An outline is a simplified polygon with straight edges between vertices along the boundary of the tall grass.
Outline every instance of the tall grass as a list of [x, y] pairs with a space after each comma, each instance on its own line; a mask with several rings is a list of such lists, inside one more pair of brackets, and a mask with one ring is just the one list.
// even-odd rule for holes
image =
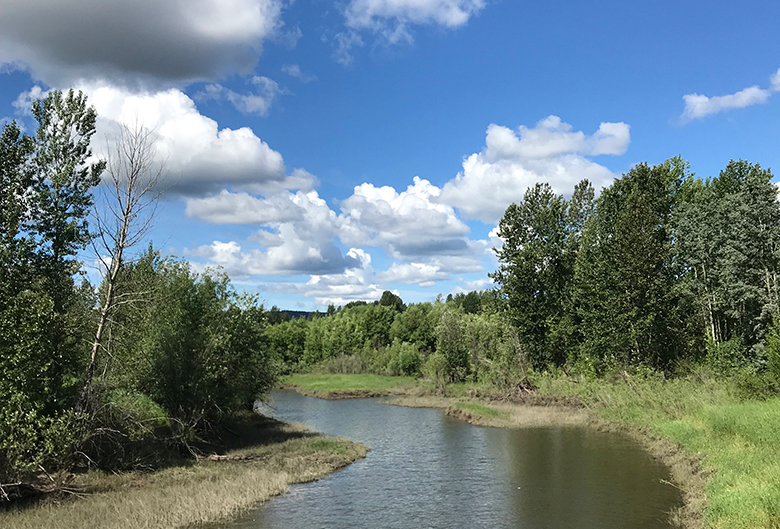
[[60, 504], [53, 503], [17, 511], [0, 512], [0, 527], [20, 529], [76, 529], [98, 527], [108, 529], [157, 529], [180, 528], [227, 521], [244, 511], [271, 497], [285, 492], [289, 484], [315, 480], [366, 455], [365, 447], [344, 439], [309, 435], [259, 447], [248, 447], [228, 455], [226, 460], [206, 461], [186, 467], [176, 467], [148, 474], [131, 473], [118, 475], [96, 473], [86, 478], [87, 487], [83, 489], [82, 498]]

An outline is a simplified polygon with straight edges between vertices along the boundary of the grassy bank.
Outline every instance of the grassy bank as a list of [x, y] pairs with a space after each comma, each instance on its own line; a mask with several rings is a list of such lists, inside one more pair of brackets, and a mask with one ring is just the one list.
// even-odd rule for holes
[[[449, 414], [476, 424], [506, 427], [564, 425], [586, 425], [602, 428], [616, 428], [638, 438], [654, 455], [668, 463], [676, 484], [685, 492], [686, 507], [676, 514], [676, 523], [689, 528], [702, 527], [724, 529], [780, 529], [780, 398], [765, 400], [746, 400], [739, 398], [733, 383], [701, 375], [669, 380], [652, 375], [642, 377], [623, 374], [611, 379], [595, 379], [545, 375], [534, 377], [539, 388], [531, 393], [521, 390], [500, 393], [490, 388], [464, 384], [447, 386], [447, 396], [438, 395], [423, 381], [412, 387], [405, 380], [395, 387], [387, 386], [392, 379], [384, 381], [386, 392], [400, 395], [392, 403], [406, 406], [443, 408]], [[328, 375], [296, 375], [296, 384], [306, 392], [310, 382], [326, 387]], [[348, 381], [361, 382], [362, 375], [351, 375], [352, 379], [338, 376], [338, 390], [349, 391]]]
[[285, 492], [290, 484], [316, 480], [365, 456], [367, 449], [363, 446], [345, 439], [325, 437], [306, 431], [303, 427], [272, 422], [242, 438], [253, 442], [233, 443], [232, 449], [199, 460], [188, 465], [173, 467], [150, 473], [131, 472], [117, 475], [95, 472], [75, 477], [65, 493], [57, 499], [49, 498], [43, 504], [25, 509], [0, 513], [0, 527], [65, 529], [91, 527], [124, 529], [179, 528], [226, 521], [270, 498]]
[[394, 394], [404, 394], [419, 386], [417, 380], [412, 377], [395, 377], [370, 374], [295, 374], [283, 378], [283, 387], [287, 387], [308, 396], [332, 400], [336, 399], [384, 396]]

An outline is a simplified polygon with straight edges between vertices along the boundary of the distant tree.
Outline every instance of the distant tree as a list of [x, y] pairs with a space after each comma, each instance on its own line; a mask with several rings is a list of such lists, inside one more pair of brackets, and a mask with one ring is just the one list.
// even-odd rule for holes
[[406, 308], [401, 298], [397, 295], [390, 291], [385, 290], [382, 295], [379, 302], [380, 305], [394, 308], [398, 312], [402, 312]]
[[480, 312], [481, 308], [481, 299], [479, 293], [475, 291], [472, 291], [465, 295], [463, 299], [462, 304], [463, 309], [466, 314], [476, 314]]
[[291, 319], [290, 315], [288, 313], [280, 311], [280, 310], [275, 304], [267, 313], [267, 317], [269, 325], [274, 325], [282, 323]]
[[469, 352], [465, 338], [465, 331], [459, 310], [450, 309], [443, 312], [436, 327], [436, 352], [444, 357], [447, 362], [448, 375], [449, 381], [456, 382], [463, 381], [471, 373], [471, 367], [469, 359]]
[[435, 349], [436, 337], [435, 332], [436, 322], [432, 315], [433, 305], [427, 302], [409, 305], [405, 311], [396, 315], [390, 329], [390, 339], [416, 344], [420, 351], [431, 352]]

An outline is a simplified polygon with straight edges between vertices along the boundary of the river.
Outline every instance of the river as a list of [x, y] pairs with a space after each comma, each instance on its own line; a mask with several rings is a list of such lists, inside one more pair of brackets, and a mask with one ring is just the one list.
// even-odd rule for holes
[[409, 528], [638, 529], [668, 528], [667, 513], [682, 501], [678, 490], [663, 481], [670, 479], [668, 470], [644, 451], [636, 442], [620, 434], [599, 432], [590, 429], [557, 427], [514, 429], [478, 427], [447, 417], [441, 410], [392, 407], [376, 399], [328, 401], [306, 397], [290, 392], [273, 392], [271, 402], [272, 414], [280, 420], [302, 423], [321, 433], [346, 437], [371, 447], [368, 457], [320, 481], [291, 487], [289, 494], [271, 500], [226, 527], [248, 529]]

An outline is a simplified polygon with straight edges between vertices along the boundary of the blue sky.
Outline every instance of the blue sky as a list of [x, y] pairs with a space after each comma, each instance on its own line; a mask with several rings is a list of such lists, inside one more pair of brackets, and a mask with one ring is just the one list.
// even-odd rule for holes
[[506, 206], [521, 199], [527, 186], [543, 180], [565, 195], [584, 176], [600, 187], [638, 162], [658, 163], [680, 153], [700, 177], [715, 175], [733, 157], [778, 167], [780, 127], [780, 5], [775, 1], [670, 1], [368, 0], [194, 0], [187, 2], [72, 0], [8, 0], [0, 20], [0, 119], [16, 119], [33, 130], [26, 108], [30, 98], [51, 88], [75, 87], [86, 92], [99, 112], [98, 152], [119, 124], [136, 117], [157, 132], [159, 159], [166, 159], [168, 191], [149, 237], [166, 253], [190, 260], [197, 269], [221, 265], [241, 290], [258, 291], [267, 304], [292, 309], [315, 309], [356, 299], [377, 299], [384, 289], [396, 291], [407, 301], [431, 300], [441, 293], [487, 287], [495, 263], [490, 249], [501, 241], [490, 235]]

